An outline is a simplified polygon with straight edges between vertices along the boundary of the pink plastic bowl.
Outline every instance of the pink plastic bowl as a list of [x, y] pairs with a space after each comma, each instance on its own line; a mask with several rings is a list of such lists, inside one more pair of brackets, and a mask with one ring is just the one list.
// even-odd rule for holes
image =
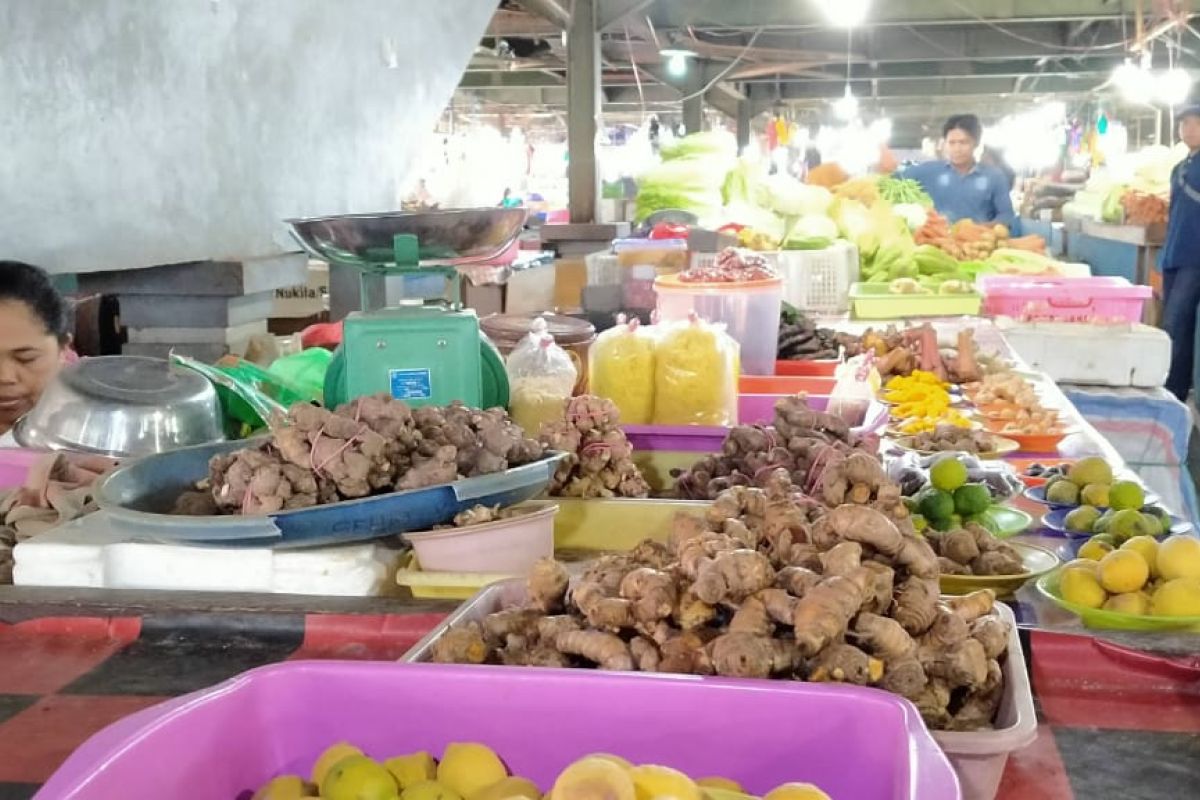
[[272, 777], [284, 773], [308, 773], [315, 758], [332, 743], [346, 739], [377, 759], [422, 750], [440, 755], [450, 742], [479, 741], [494, 748], [512, 771], [548, 791], [557, 773], [583, 755], [607, 751], [635, 762], [669, 765], [697, 778], [716, 774], [738, 781], [758, 796], [785, 781], [811, 781], [839, 800], [956, 800], [961, 797], [956, 775], [909, 702], [883, 691], [834, 685], [502, 667], [304, 661], [259, 668], [217, 686], [134, 714], [95, 735], [76, 751], [39, 791], [37, 800], [231, 800], [245, 797]]
[[528, 505], [538, 509], [510, 519], [466, 527], [404, 534], [403, 538], [411, 544], [421, 568], [428, 571], [510, 574], [525, 574], [540, 558], [552, 556], [554, 551], [554, 518], [558, 511], [557, 504], [545, 502]]
[[0, 448], [0, 490], [14, 488], [22, 486], [35, 463], [47, 454], [38, 451], [15, 448]]

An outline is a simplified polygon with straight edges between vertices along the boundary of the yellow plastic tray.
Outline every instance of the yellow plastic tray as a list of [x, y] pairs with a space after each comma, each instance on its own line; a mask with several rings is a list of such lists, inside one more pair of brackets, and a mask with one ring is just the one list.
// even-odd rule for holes
[[634, 450], [633, 459], [650, 486], [654, 495], [664, 495], [672, 492], [675, 485], [675, 479], [671, 474], [672, 469], [687, 470], [707, 454], [699, 452], [669, 451], [642, 451]]
[[[554, 523], [555, 551], [585, 552], [628, 551], [647, 538], [664, 541], [669, 533], [671, 520], [676, 513], [683, 512], [702, 514], [710, 503], [704, 502], [644, 499], [594, 499], [558, 498], [559, 510]], [[397, 571], [396, 580], [399, 585], [408, 588], [415, 598], [467, 600], [488, 584], [518, 576], [501, 574], [423, 571], [414, 557], [410, 556], [408, 561]]]

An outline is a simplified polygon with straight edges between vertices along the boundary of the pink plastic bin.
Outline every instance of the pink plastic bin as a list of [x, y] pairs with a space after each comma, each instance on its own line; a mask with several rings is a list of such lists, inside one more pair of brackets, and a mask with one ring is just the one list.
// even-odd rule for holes
[[46, 454], [38, 451], [15, 448], [0, 448], [0, 490], [15, 488], [23, 485], [30, 471], [36, 462]]
[[553, 556], [554, 547], [554, 519], [559, 507], [551, 502], [527, 504], [529, 512], [512, 518], [458, 528], [406, 533], [401, 536], [411, 544], [422, 569], [430, 571], [505, 574], [524, 574], [541, 558]]
[[1038, 278], [992, 275], [979, 277], [979, 287], [984, 296], [982, 312], [990, 316], [1007, 316], [1019, 319], [1040, 319], [1062, 321], [1122, 321], [1132, 323], [1140, 322], [1145, 301], [1153, 295], [1149, 286], [1134, 285], [1122, 277]]
[[335, 741], [349, 740], [377, 759], [423, 749], [439, 755], [451, 741], [481, 741], [493, 747], [514, 773], [530, 778], [545, 792], [558, 772], [579, 756], [608, 751], [636, 762], [670, 765], [696, 777], [718, 774], [737, 780], [757, 795], [787, 781], [811, 781], [839, 800], [953, 800], [961, 796], [955, 774], [909, 702], [883, 692], [853, 687], [541, 669], [322, 661], [299, 661], [256, 669], [217, 686], [141, 711], [99, 732], [78, 749], [35, 796], [40, 800], [230, 800], [244, 797], [277, 773], [307, 773], [318, 754]]

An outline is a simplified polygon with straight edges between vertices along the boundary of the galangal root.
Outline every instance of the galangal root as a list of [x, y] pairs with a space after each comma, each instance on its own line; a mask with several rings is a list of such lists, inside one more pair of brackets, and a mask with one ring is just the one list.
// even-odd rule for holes
[[573, 398], [567, 403], [564, 419], [542, 426], [540, 440], [548, 449], [566, 452], [568, 456], [559, 463], [549, 489], [550, 496], [596, 498], [627, 497], [645, 498], [651, 489], [633, 460], [633, 449], [619, 424], [619, 409], [608, 399], [585, 395]]
[[[938, 592], [938, 557], [927, 542], [870, 505], [845, 504], [826, 510], [793, 486], [782, 468], [764, 482], [769, 488], [736, 486], [721, 493], [704, 516], [677, 515], [664, 544], [648, 541], [629, 553], [604, 555], [571, 581], [563, 565], [549, 558], [538, 563], [527, 581], [527, 605], [498, 612], [477, 623], [455, 626], [433, 646], [434, 661], [477, 664], [482, 645], [487, 663], [587, 667], [602, 669], [838, 682], [875, 686], [903, 695], [915, 702], [932, 726], [956, 729], [988, 727], [1000, 702], [1000, 661], [1007, 649], [1009, 626], [993, 614], [994, 596], [988, 590], [942, 602]], [[878, 480], [865, 466], [850, 464], [846, 470], [856, 482]], [[871, 490], [876, 496], [889, 490], [885, 480]]]

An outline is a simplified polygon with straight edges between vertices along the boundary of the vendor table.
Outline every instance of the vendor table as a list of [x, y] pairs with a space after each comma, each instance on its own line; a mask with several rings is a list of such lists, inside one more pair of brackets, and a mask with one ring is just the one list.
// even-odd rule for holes
[[[440, 620], [450, 606], [384, 601], [359, 601], [360, 613], [344, 600], [341, 613], [300, 614], [295, 608], [326, 605], [326, 598], [277, 598], [282, 604], [251, 603], [247, 596], [195, 595], [174, 598], [169, 609], [154, 612], [113, 614], [111, 592], [79, 592], [70, 605], [57, 605], [52, 616], [29, 616], [30, 602], [0, 602], [0, 754], [0, 800], [28, 799], [75, 747], [100, 728], [159, 701], [220, 682], [250, 668], [295, 659], [394, 660]], [[1037, 632], [1023, 636], [1042, 724], [1035, 744], [1012, 755], [998, 797], [1002, 800], [1058, 800], [1116, 798], [1159, 800], [1191, 796], [1200, 750], [1200, 668], [1103, 647], [1084, 637]], [[159, 605], [153, 593], [125, 594], [121, 601], [131, 606]], [[241, 610], [215, 614], [194, 610], [201, 606]], [[36, 600], [37, 592], [15, 590], [26, 601]]]

